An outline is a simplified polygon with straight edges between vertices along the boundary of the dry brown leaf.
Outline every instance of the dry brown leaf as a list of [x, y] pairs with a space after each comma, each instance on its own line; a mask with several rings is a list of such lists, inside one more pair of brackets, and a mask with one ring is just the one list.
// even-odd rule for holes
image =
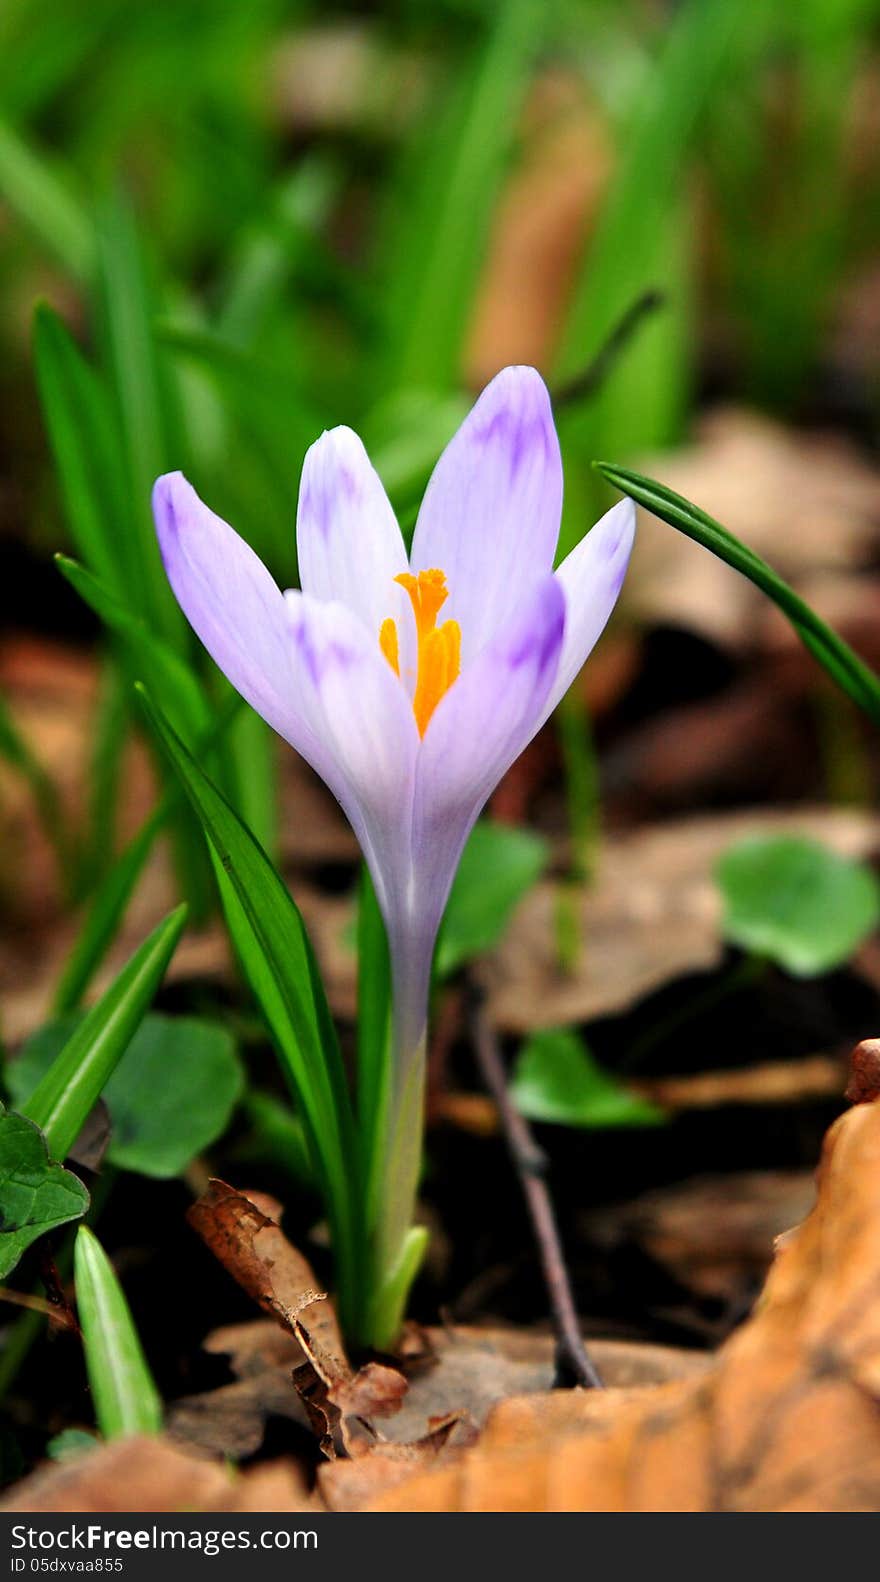
[[636, 1391], [572, 1394], [561, 1409], [558, 1396], [547, 1397], [547, 1422], [541, 1427], [541, 1401], [527, 1402], [528, 1430], [524, 1441], [522, 1405], [509, 1402], [492, 1417], [482, 1440], [447, 1464], [408, 1478], [366, 1506], [370, 1510], [865, 1511], [880, 1508], [880, 1262], [880, 1104], [856, 1106], [830, 1129], [823, 1149], [816, 1206], [801, 1226], [783, 1238], [755, 1314], [722, 1348], [705, 1376]]
[[873, 1102], [880, 1094], [880, 1039], [870, 1038], [861, 1041], [853, 1050], [850, 1058], [851, 1062], [850, 1075], [845, 1094], [847, 1101], [851, 1104]]
[[796, 832], [820, 838], [844, 856], [867, 857], [880, 843], [880, 821], [870, 813], [805, 807], [794, 810], [750, 812], [682, 819], [604, 840], [595, 885], [584, 891], [580, 909], [581, 936], [589, 943], [575, 973], [562, 973], [555, 953], [557, 889], [551, 882], [538, 885], [519, 905], [501, 946], [484, 965], [483, 975], [488, 994], [488, 1013], [497, 1028], [520, 1034], [551, 1025], [571, 1025], [619, 1012], [675, 977], [716, 967], [724, 953], [719, 931], [720, 898], [712, 878], [715, 862], [728, 845], [748, 834]]
[[702, 1177], [646, 1193], [626, 1203], [610, 1205], [583, 1218], [583, 1231], [596, 1246], [608, 1248], [634, 1242], [684, 1285], [704, 1296], [734, 1303], [747, 1296], [769, 1267], [776, 1238], [807, 1214], [816, 1194], [813, 1179], [807, 1171], [755, 1171]]
[[[332, 1510], [352, 1510], [405, 1480], [418, 1467], [441, 1464], [476, 1439], [479, 1431], [510, 1396], [527, 1405], [532, 1400], [544, 1402], [555, 1372], [555, 1341], [551, 1334], [513, 1329], [455, 1326], [421, 1331], [421, 1345], [408, 1364], [409, 1392], [399, 1411], [384, 1429], [383, 1441], [355, 1460], [337, 1460], [319, 1470], [320, 1491]], [[709, 1366], [709, 1358], [701, 1353], [639, 1342], [592, 1341], [589, 1348], [606, 1381], [621, 1388], [696, 1375]], [[553, 1399], [566, 1400], [571, 1392], [556, 1392]]]
[[310, 1511], [319, 1508], [308, 1488], [302, 1469], [290, 1459], [268, 1463], [239, 1474], [221, 1463], [192, 1456], [162, 1437], [150, 1438], [139, 1436], [111, 1442], [70, 1461], [44, 1465], [9, 1491], [0, 1505], [0, 1509], [11, 1512], [145, 1512]]
[[159, 1511], [220, 1509], [231, 1488], [231, 1474], [221, 1465], [193, 1457], [161, 1438], [138, 1437], [116, 1441], [65, 1462], [47, 1464], [13, 1487], [0, 1502], [0, 1509], [8, 1511], [58, 1511], [62, 1512]]
[[[796, 583], [808, 573], [867, 565], [876, 546], [880, 519], [880, 472], [869, 466], [854, 446], [837, 435], [794, 432], [754, 412], [732, 408], [714, 411], [701, 423], [695, 443], [679, 453], [638, 458], [637, 470], [658, 479], [710, 513], [771, 563], [788, 580]], [[765, 596], [716, 558], [665, 524], [643, 512], [626, 590], [629, 610], [654, 623], [682, 625], [723, 643], [739, 645], [755, 641], [764, 615]]]
[[294, 1373], [294, 1382], [328, 1455], [334, 1453], [337, 1439], [349, 1452], [364, 1432], [369, 1440], [376, 1438], [371, 1419], [395, 1413], [408, 1387], [398, 1371], [371, 1361], [356, 1372], [349, 1363], [333, 1305], [319, 1289], [311, 1265], [288, 1241], [276, 1220], [262, 1210], [277, 1208], [272, 1199], [261, 1204], [215, 1179], [206, 1194], [188, 1210], [188, 1219], [213, 1253], [253, 1299], [297, 1339], [307, 1361]]

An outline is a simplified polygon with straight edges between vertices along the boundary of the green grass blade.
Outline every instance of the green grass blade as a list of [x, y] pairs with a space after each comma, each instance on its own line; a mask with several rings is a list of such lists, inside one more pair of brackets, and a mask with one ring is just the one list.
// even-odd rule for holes
[[211, 726], [211, 712], [203, 691], [193, 671], [168, 643], [151, 631], [141, 617], [133, 612], [91, 573], [75, 561], [63, 555], [56, 555], [56, 564], [64, 577], [111, 631], [120, 638], [132, 657], [135, 671], [161, 699], [163, 706], [188, 742], [193, 743]]
[[169, 466], [168, 436], [173, 422], [171, 386], [161, 365], [152, 327], [156, 314], [134, 217], [127, 203], [118, 195], [104, 203], [98, 229], [101, 285], [108, 358], [120, 420], [122, 450], [127, 470], [128, 498], [128, 530], [137, 558], [138, 582], [131, 591], [151, 628], [180, 650], [184, 640], [184, 621], [164, 574], [153, 523], [150, 503], [153, 483]]
[[110, 1262], [99, 1241], [86, 1225], [80, 1227], [75, 1240], [74, 1269], [77, 1304], [87, 1369], [97, 1424], [104, 1438], [109, 1440], [129, 1435], [159, 1433], [162, 1425], [162, 1402], [147, 1363], [126, 1298]]
[[30, 788], [43, 829], [56, 855], [60, 872], [66, 883], [72, 878], [74, 857], [71, 840], [55, 784], [16, 727], [4, 699], [0, 695], [0, 754], [25, 780]]
[[319, 1173], [332, 1226], [340, 1276], [340, 1294], [344, 1307], [357, 1283], [356, 1269], [364, 1252], [359, 1226], [361, 1212], [354, 1119], [343, 1063], [311, 947], [298, 908], [263, 850], [203, 771], [143, 688], [139, 688], [152, 726], [165, 749], [200, 820], [211, 849], [231, 936], [245, 973], [272, 1032], [281, 1063], [306, 1126], [310, 1152]]
[[59, 1015], [78, 1007], [117, 932], [129, 901], [157, 837], [170, 812], [171, 798], [167, 797], [155, 809], [108, 872], [93, 896], [89, 912], [58, 980], [53, 1003], [54, 1012]]
[[52, 1158], [64, 1159], [153, 998], [181, 936], [188, 913], [185, 905], [172, 912], [137, 950], [102, 997], [79, 1024], [45, 1078], [39, 1084], [21, 1111], [42, 1129]]
[[805, 646], [838, 686], [876, 723], [880, 723], [880, 678], [858, 656], [795, 592], [771, 567], [711, 516], [662, 484], [615, 465], [597, 462], [595, 467], [607, 481], [658, 517], [696, 541], [748, 578], [783, 611]]
[[723, 68], [738, 19], [743, 11], [737, 0], [686, 0], [667, 29], [661, 59], [646, 68], [646, 79], [638, 95], [636, 113], [622, 132], [624, 162], [613, 181], [572, 307], [557, 374], [561, 377], [571, 376], [594, 356], [600, 344], [646, 286], [663, 283], [645, 280], [643, 261], [653, 253], [654, 242], [681, 181], [683, 162], [700, 115]]
[[491, 223], [493, 207], [515, 131], [529, 64], [540, 46], [542, 12], [533, 0], [508, 0], [492, 13], [495, 20], [470, 72], [462, 73], [446, 117], [432, 115], [411, 174], [417, 176], [415, 190], [408, 193], [388, 255], [398, 263], [390, 288], [392, 352], [390, 385], [444, 389], [456, 383], [472, 298]]
[[[60, 977], [53, 1005], [59, 1015], [78, 1006], [120, 926], [128, 903], [158, 837], [184, 798], [180, 785], [176, 780], [107, 873], [90, 900], [89, 911]], [[197, 749], [202, 758], [208, 758], [244, 704], [237, 694], [232, 693], [210, 731], [196, 743]]]
[[35, 313], [33, 339], [36, 376], [43, 414], [58, 476], [67, 523], [77, 552], [116, 593], [124, 591], [136, 571], [129, 553], [127, 535], [120, 530], [128, 512], [119, 446], [119, 428], [108, 392], [93, 368], [88, 364], [64, 323], [50, 307], [40, 304]]
[[63, 182], [44, 158], [34, 151], [6, 121], [0, 121], [0, 192], [8, 205], [34, 234], [78, 280], [87, 280], [93, 271], [95, 255], [94, 235], [87, 217]]
[[88, 830], [78, 868], [78, 895], [89, 894], [105, 876], [114, 859], [124, 756], [130, 729], [130, 702], [124, 676], [109, 655], [102, 665], [98, 703], [92, 729], [93, 738], [89, 769]]

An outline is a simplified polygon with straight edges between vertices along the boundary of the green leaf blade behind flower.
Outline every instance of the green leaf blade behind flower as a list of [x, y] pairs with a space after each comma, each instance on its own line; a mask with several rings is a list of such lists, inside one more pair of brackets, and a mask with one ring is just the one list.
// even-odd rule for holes
[[548, 1029], [533, 1034], [518, 1053], [510, 1084], [510, 1097], [522, 1114], [532, 1120], [585, 1128], [635, 1127], [661, 1124], [666, 1118], [660, 1109], [630, 1091], [600, 1067], [578, 1034], [570, 1029]]
[[11, 1273], [28, 1247], [42, 1235], [83, 1215], [89, 1207], [89, 1193], [78, 1177], [50, 1159], [45, 1139], [33, 1121], [0, 1105], [0, 1279], [4, 1279]]
[[74, 1257], [75, 1288], [86, 1363], [97, 1424], [106, 1440], [139, 1434], [156, 1435], [162, 1427], [162, 1403], [147, 1364], [128, 1304], [105, 1251], [89, 1228], [83, 1225], [77, 1233]]
[[796, 977], [812, 977], [842, 966], [880, 922], [880, 885], [872, 871], [864, 864], [848, 859], [813, 839], [788, 835], [758, 836], [743, 839], [723, 854], [715, 872], [724, 902], [722, 933], [727, 940], [754, 954], [769, 959]]

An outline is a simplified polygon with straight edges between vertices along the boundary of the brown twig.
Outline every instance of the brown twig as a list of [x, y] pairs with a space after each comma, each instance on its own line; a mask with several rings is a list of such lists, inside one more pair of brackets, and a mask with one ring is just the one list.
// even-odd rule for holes
[[631, 339], [643, 320], [665, 304], [665, 294], [657, 289], [648, 289], [633, 302], [613, 328], [590, 364], [583, 370], [555, 388], [552, 393], [553, 403], [556, 409], [585, 401], [595, 395], [607, 378], [614, 364]]
[[482, 993], [471, 981], [468, 985], [468, 1012], [474, 1050], [485, 1083], [496, 1103], [510, 1154], [525, 1198], [535, 1237], [552, 1310], [557, 1339], [557, 1383], [572, 1382], [585, 1387], [602, 1388], [602, 1380], [584, 1345], [550, 1193], [546, 1182], [547, 1158], [535, 1142], [527, 1121], [514, 1107], [509, 1096], [504, 1065], [496, 1037], [485, 1014]]

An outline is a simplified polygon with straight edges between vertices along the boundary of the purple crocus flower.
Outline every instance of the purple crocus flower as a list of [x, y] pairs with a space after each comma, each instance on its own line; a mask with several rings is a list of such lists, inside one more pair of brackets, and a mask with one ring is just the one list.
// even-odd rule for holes
[[419, 514], [409, 560], [393, 509], [357, 435], [343, 426], [323, 434], [305, 456], [296, 519], [301, 590], [282, 593], [261, 561], [235, 531], [206, 507], [180, 473], [159, 478], [152, 499], [162, 555], [171, 586], [189, 621], [216, 663], [253, 708], [312, 765], [338, 798], [364, 850], [388, 932], [394, 1001], [395, 1087], [412, 1119], [419, 1110], [431, 953], [465, 840], [488, 796], [564, 695], [600, 635], [617, 600], [634, 537], [634, 508], [628, 499], [613, 507], [553, 572], [563, 494], [561, 459], [547, 391], [535, 369], [511, 366], [491, 381], [445, 450], [430, 480]]

